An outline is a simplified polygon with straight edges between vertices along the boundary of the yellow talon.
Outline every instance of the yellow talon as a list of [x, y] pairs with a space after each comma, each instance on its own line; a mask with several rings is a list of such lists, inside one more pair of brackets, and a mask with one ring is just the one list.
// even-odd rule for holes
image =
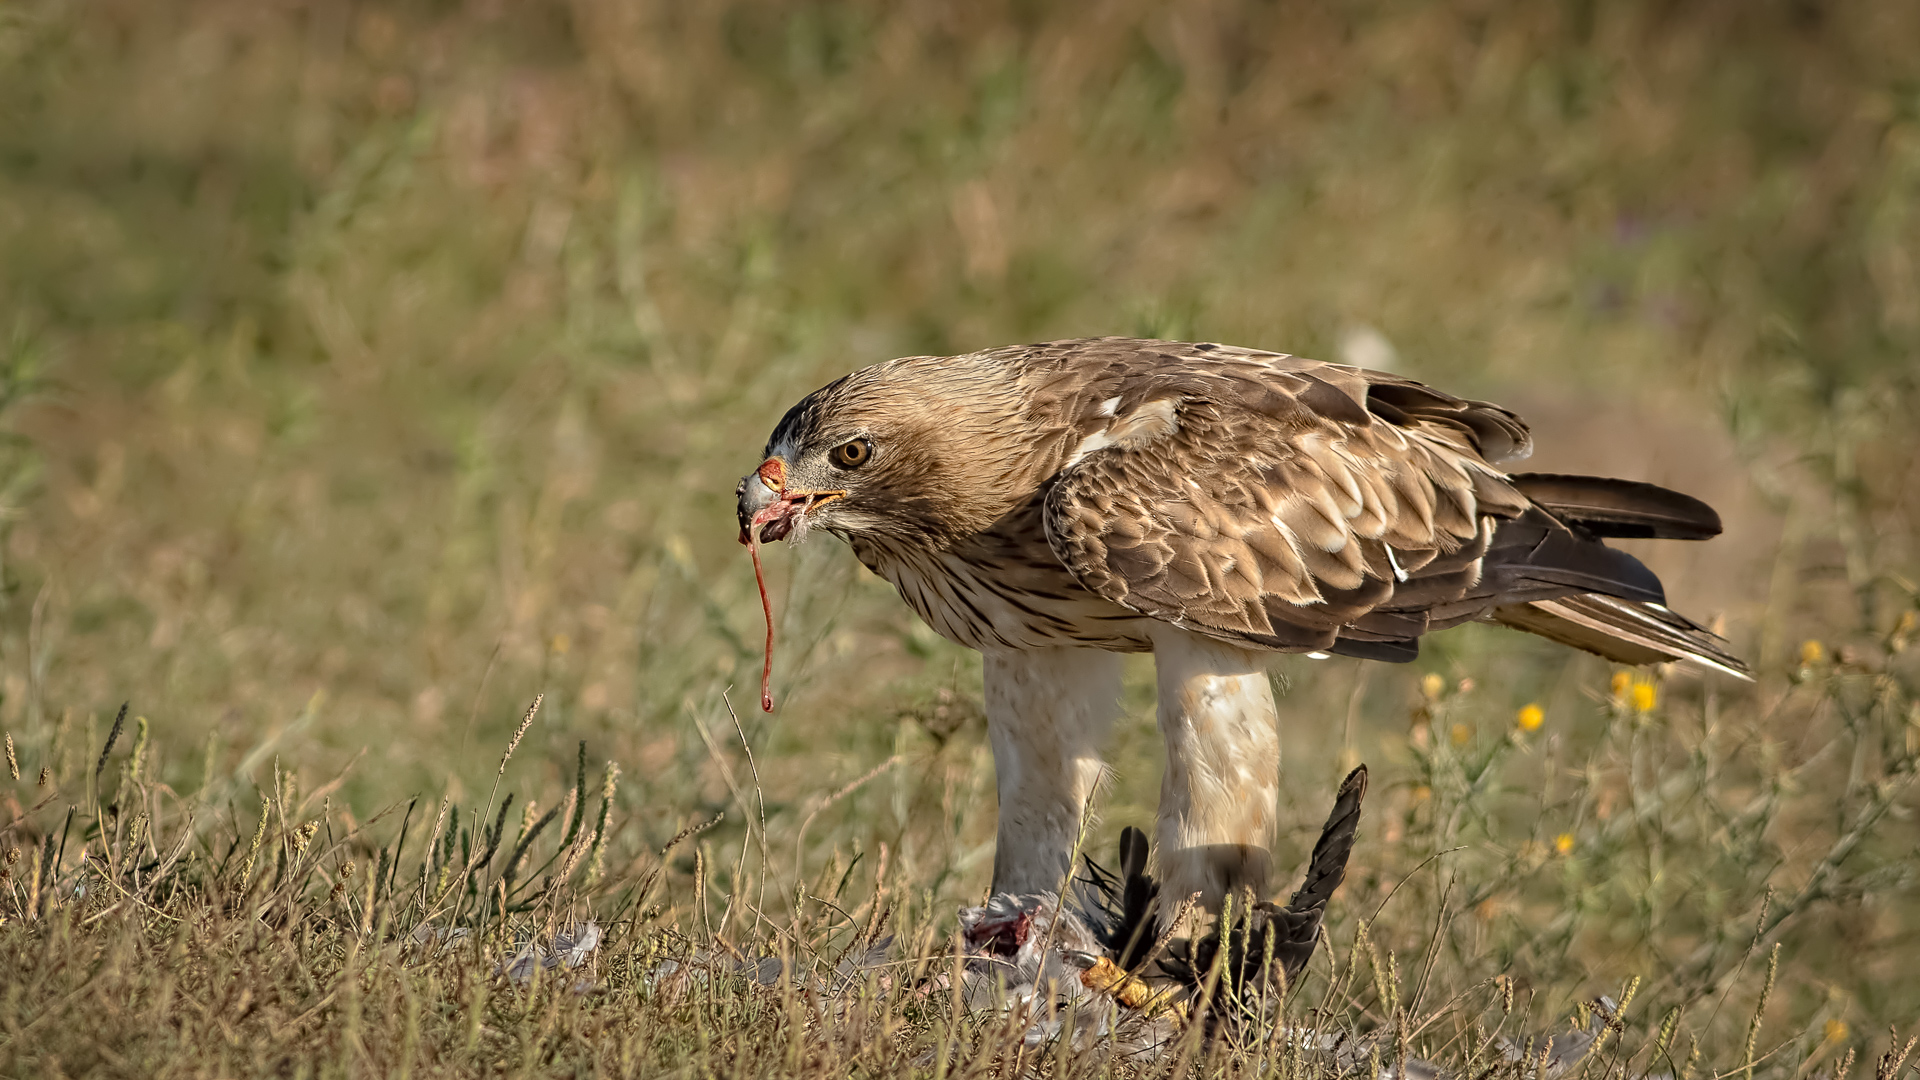
[[1080, 978], [1083, 986], [1093, 991], [1107, 993], [1123, 1006], [1153, 1015], [1169, 1010], [1179, 1019], [1186, 1020], [1185, 1004], [1174, 998], [1174, 990], [1156, 992], [1140, 979], [1129, 974], [1106, 957], [1100, 957], [1082, 971]]

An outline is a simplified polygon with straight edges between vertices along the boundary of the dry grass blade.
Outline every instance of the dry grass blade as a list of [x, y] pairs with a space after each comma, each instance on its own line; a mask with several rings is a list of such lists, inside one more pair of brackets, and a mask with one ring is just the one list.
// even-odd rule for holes
[[679, 831], [659, 849], [658, 854], [663, 858], [682, 843], [720, 824], [726, 817], [722, 811], [706, 821], [687, 826]]
[[897, 765], [901, 760], [898, 754], [880, 763], [820, 801], [802, 821], [795, 834], [795, 872], [798, 877], [804, 858], [804, 843], [809, 827], [823, 812]]

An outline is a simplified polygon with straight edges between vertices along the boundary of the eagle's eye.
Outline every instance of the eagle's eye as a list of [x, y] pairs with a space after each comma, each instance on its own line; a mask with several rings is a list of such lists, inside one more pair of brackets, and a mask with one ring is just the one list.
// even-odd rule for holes
[[867, 463], [872, 457], [872, 444], [867, 440], [863, 438], [849, 441], [832, 448], [829, 455], [833, 465], [843, 469], [855, 469]]

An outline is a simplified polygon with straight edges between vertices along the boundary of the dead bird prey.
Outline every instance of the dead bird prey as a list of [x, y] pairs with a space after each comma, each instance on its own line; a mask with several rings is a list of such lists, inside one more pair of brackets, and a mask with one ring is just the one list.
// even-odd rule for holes
[[[1300, 885], [1285, 906], [1259, 901], [1218, 922], [1200, 939], [1175, 938], [1157, 913], [1159, 885], [1147, 871], [1148, 842], [1136, 828], [1123, 831], [1117, 874], [1088, 858], [1077, 890], [1067, 901], [1053, 893], [991, 895], [985, 904], [960, 911], [961, 943], [968, 959], [962, 990], [968, 1004], [1019, 1010], [1029, 1043], [1067, 1035], [1078, 1045], [1111, 1034], [1138, 1051], [1167, 1043], [1189, 1019], [1199, 1018], [1208, 1031], [1257, 1035], [1272, 999], [1260, 991], [1296, 985], [1318, 943], [1327, 904], [1343, 880], [1360, 821], [1368, 774], [1362, 765], [1343, 781]], [[1080, 1027], [1070, 1033], [1060, 1026], [1069, 1013]]]
[[1422, 634], [1474, 620], [1502, 623], [1628, 664], [1682, 661], [1744, 677], [1747, 669], [1720, 638], [1666, 607], [1661, 582], [1637, 560], [1604, 544], [1612, 537], [1706, 539], [1721, 531], [1718, 516], [1700, 501], [1647, 484], [1598, 478], [1506, 473], [1496, 466], [1531, 452], [1528, 426], [1503, 407], [1454, 397], [1400, 376], [1216, 344], [1101, 338], [1009, 347], [960, 356], [900, 358], [849, 374], [801, 400], [777, 425], [758, 468], [737, 486], [740, 541], [754, 545], [823, 529], [841, 537], [939, 634], [981, 652], [1000, 811], [992, 891], [1026, 895], [1060, 888], [1101, 763], [1101, 746], [1119, 708], [1120, 652], [1154, 652], [1167, 761], [1154, 840], [1164, 909], [1197, 891], [1213, 911], [1231, 890], [1265, 897], [1278, 779], [1276, 712], [1264, 666], [1266, 652], [1328, 653], [1391, 661], [1413, 660]]

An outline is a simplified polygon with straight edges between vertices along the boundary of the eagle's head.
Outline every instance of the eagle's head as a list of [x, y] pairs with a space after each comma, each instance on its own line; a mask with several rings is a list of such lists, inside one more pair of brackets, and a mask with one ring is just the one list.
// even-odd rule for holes
[[1014, 422], [1023, 395], [1000, 367], [972, 357], [911, 357], [857, 371], [810, 394], [787, 412], [767, 442], [762, 463], [735, 488], [741, 541], [801, 540], [816, 526], [848, 539], [932, 546], [982, 530], [1033, 490], [1031, 481], [1019, 492], [1018, 466], [1033, 460], [1016, 441], [1022, 426]]

